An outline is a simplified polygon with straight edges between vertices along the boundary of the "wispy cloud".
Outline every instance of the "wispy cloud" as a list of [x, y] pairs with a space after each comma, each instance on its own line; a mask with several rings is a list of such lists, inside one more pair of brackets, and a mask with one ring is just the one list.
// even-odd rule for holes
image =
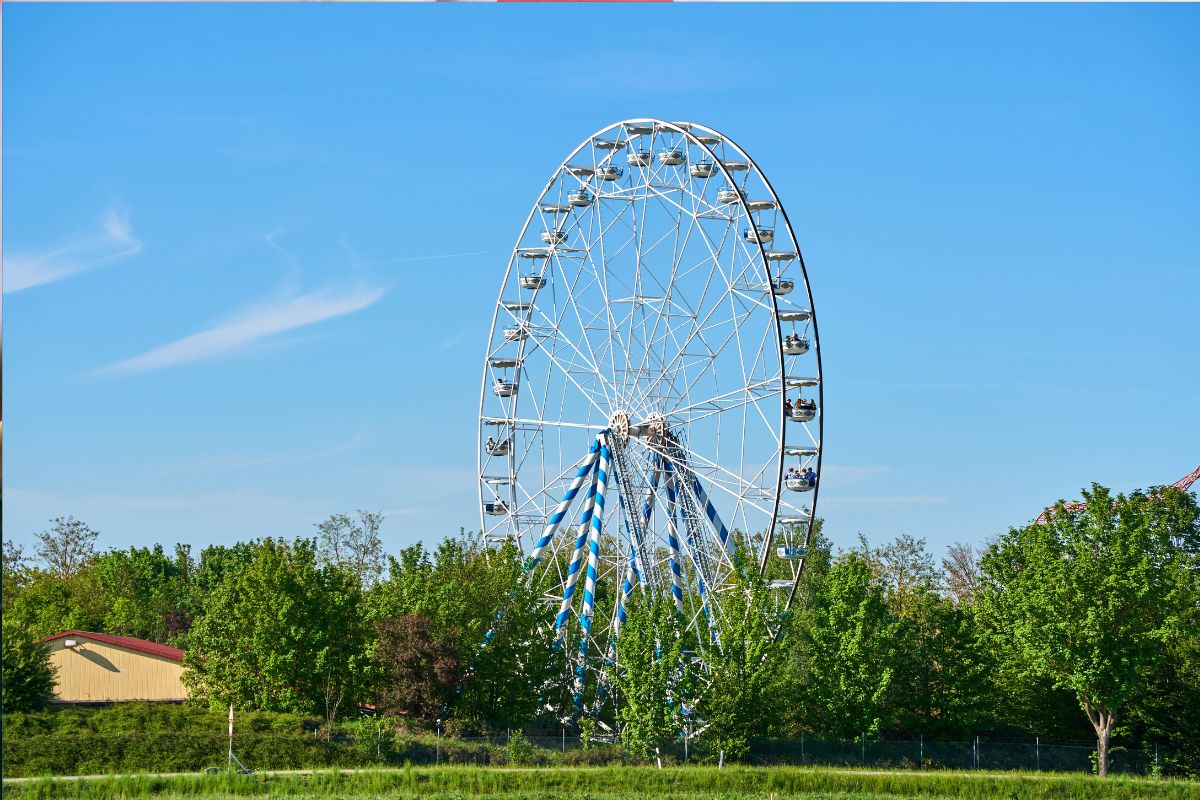
[[360, 311], [377, 302], [386, 292], [384, 288], [365, 287], [347, 291], [324, 289], [292, 297], [278, 298], [243, 309], [227, 319], [207, 329], [154, 348], [146, 352], [99, 369], [92, 373], [93, 377], [116, 377], [130, 375], [212, 358], [232, 353], [258, 341], [292, 330]]
[[436, 350], [439, 352], [443, 352], [453, 348], [463, 341], [466, 335], [466, 331], [460, 331], [444, 340], [437, 346]]
[[133, 233], [128, 216], [111, 209], [102, 220], [102, 230], [98, 234], [70, 239], [39, 253], [15, 253], [7, 258], [4, 265], [4, 293], [11, 293], [62, 280], [77, 274], [107, 265], [140, 252], [144, 245]]

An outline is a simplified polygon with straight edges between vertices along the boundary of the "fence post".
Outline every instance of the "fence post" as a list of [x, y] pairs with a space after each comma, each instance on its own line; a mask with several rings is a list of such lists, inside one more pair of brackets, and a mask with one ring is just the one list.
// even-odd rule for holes
[[920, 736], [919, 759], [919, 769], [923, 769], [923, 732]]
[[979, 737], [975, 735], [974, 742], [973, 752], [974, 758], [974, 769], [979, 770]]
[[562, 751], [565, 755], [565, 726], [563, 726], [562, 731]]
[[1035, 760], [1036, 770], [1040, 772], [1040, 737], [1035, 737]]
[[[804, 734], [801, 730], [800, 737], [800, 750], [801, 764], [805, 763], [804, 762]], [[1157, 761], [1157, 754], [1156, 756], [1156, 763]]]
[[1155, 743], [1155, 765], [1157, 769], [1160, 766], [1159, 761], [1159, 747], [1157, 743]]
[[862, 750], [861, 749], [862, 755], [862, 764], [865, 768], [865, 730], [862, 734], [862, 740], [861, 744]]

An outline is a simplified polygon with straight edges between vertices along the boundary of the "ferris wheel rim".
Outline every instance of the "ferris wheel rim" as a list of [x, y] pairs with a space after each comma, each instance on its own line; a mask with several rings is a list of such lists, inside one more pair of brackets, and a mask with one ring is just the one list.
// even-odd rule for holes
[[[681, 135], [685, 142], [701, 150], [729, 185], [737, 186], [738, 182], [721, 157], [713, 149], [724, 144], [744, 159], [744, 168], [756, 175], [768, 192], [794, 250], [796, 265], [802, 276], [815, 352], [817, 373], [816, 394], [819, 405], [816, 440], [816, 472], [820, 471], [824, 440], [823, 433], [824, 412], [823, 391], [824, 383], [815, 306], [806, 264], [786, 210], [765, 173], [753, 158], [730, 137], [710, 127], [696, 123], [678, 123], [650, 118], [633, 118], [613, 123], [597, 130], [587, 137], [563, 159], [551, 174], [531, 208], [511, 253], [493, 312], [491, 331], [494, 339], [504, 302], [504, 295], [524, 241], [543, 201], [576, 156], [609, 132], [635, 124], [645, 124]], [[770, 456], [775, 462], [774, 494], [768, 527], [758, 559], [759, 573], [764, 572], [780, 516], [780, 505], [784, 492], [782, 485], [788, 439], [788, 420], [780, 410], [778, 450]], [[781, 379], [787, 381], [787, 362], [782, 348], [783, 334], [778, 297], [774, 291], [768, 291], [773, 320], [775, 353]], [[488, 395], [487, 381], [490, 366], [485, 358], [480, 394], [479, 417], [481, 428], [488, 416], [484, 413]], [[754, 246], [766, 280], [773, 281], [774, 274], [762, 240], [755, 240]], [[811, 539], [820, 483], [812, 491], [805, 543]], [[737, 200], [743, 218], [753, 220], [747, 198], [740, 195]], [[484, 500], [484, 483], [478, 484], [482, 530], [487, 531], [487, 521], [482, 507]], [[697, 131], [708, 132], [719, 141], [711, 147], [696, 136]], [[484, 444], [480, 435], [477, 442], [477, 463], [484, 464]], [[786, 604], [792, 603], [799, 579], [799, 572], [793, 580]], [[540, 425], [571, 425], [564, 421], [553, 421], [542, 418], [536, 422]], [[525, 353], [526, 342], [518, 343], [520, 353]], [[612, 153], [604, 161], [612, 162]], [[594, 429], [596, 425], [578, 425]], [[780, 390], [786, 392], [786, 383]]]

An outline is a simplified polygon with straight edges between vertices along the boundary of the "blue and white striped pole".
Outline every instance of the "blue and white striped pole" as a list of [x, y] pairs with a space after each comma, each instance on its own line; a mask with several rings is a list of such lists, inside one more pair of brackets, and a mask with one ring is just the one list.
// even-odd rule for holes
[[592, 471], [599, 455], [599, 439], [593, 442], [592, 447], [559, 505], [551, 516], [540, 539], [526, 561], [525, 570], [527, 572], [535, 567], [538, 562], [543, 551], [553, 537], [586, 479]]
[[695, 495], [696, 497], [704, 507], [706, 515], [717, 531], [723, 549], [727, 547], [727, 542], [729, 534], [728, 530], [720, 519], [715, 508], [701, 484], [698, 477], [693, 474], [691, 477]]
[[600, 448], [600, 458], [596, 478], [595, 508], [591, 520], [591, 532], [588, 538], [588, 556], [581, 615], [581, 634], [578, 651], [578, 662], [576, 666], [574, 703], [577, 710], [582, 710], [582, 695], [584, 682], [585, 664], [595, 603], [594, 595], [597, 576], [599, 556], [599, 544], [602, 527], [606, 487], [611, 454], [607, 444], [606, 431], [599, 434]]
[[[667, 492], [668, 520], [667, 532], [670, 551], [669, 564], [672, 584], [671, 589], [674, 602], [677, 610], [682, 613], [684, 609], [684, 602], [682, 586], [683, 581], [680, 563], [680, 546], [677, 527], [678, 511], [676, 494], [677, 474], [668, 462], [668, 477], [666, 487]], [[701, 577], [701, 587], [703, 582]]]
[[[568, 620], [574, 593], [581, 569], [582, 557], [590, 530], [597, 489], [597, 474], [593, 472], [591, 482], [583, 503], [577, 536], [558, 614], [555, 621], [556, 638], [561, 637]], [[599, 454], [599, 437], [595, 443]]]

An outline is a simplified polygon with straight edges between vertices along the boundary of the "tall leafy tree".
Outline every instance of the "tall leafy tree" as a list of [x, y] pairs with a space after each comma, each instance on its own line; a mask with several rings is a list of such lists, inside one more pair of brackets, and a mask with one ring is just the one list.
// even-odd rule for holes
[[697, 646], [685, 629], [684, 621], [668, 598], [659, 598], [654, 602], [644, 594], [636, 593], [626, 607], [627, 619], [622, 627], [616, 646], [616, 665], [612, 673], [613, 684], [619, 693], [617, 716], [622, 744], [637, 755], [648, 756], [685, 733], [685, 713], [691, 713], [696, 683], [691, 657]]
[[51, 519], [52, 527], [34, 534], [37, 540], [35, 551], [50, 572], [63, 577], [69, 577], [75, 574], [90, 563], [96, 554], [95, 544], [99, 534], [85, 523], [70, 516]]
[[[786, 622], [765, 584], [752, 569], [737, 571], [734, 585], [718, 594], [710, 594], [710, 603], [714, 597], [715, 640], [708, 644], [707, 672], [697, 698], [697, 714], [709, 724], [703, 738], [713, 750], [724, 750], [728, 758], [740, 759], [747, 753], [752, 737], [767, 735], [778, 722], [783, 699], [782, 684], [785, 650], [773, 636], [783, 636]], [[752, 563], [740, 553], [735, 555], [735, 563]]]
[[2, 705], [3, 713], [38, 710], [44, 708], [50, 701], [55, 685], [55, 670], [49, 660], [49, 648], [27, 628], [5, 616], [2, 625]]
[[331, 720], [348, 698], [354, 698], [361, 690], [366, 673], [368, 628], [362, 610], [361, 590], [355, 577], [337, 567], [318, 568], [315, 543], [305, 538], [289, 542], [268, 538], [250, 544], [254, 555], [239, 569], [224, 569], [220, 582], [206, 595], [205, 612], [189, 633], [184, 679], [196, 697], [222, 705], [229, 702], [263, 710], [312, 712], [323, 711]]
[[794, 641], [792, 667], [793, 683], [801, 692], [792, 714], [802, 711], [798, 723], [817, 734], [849, 738], [863, 733], [878, 734], [887, 715], [886, 699], [894, 676], [895, 631], [885, 592], [870, 561], [859, 552], [851, 550], [836, 560], [821, 583], [815, 587], [809, 605], [801, 610]]
[[383, 574], [384, 564], [383, 546], [379, 531], [383, 518], [383, 513], [359, 511], [357, 521], [344, 513], [334, 514], [317, 525], [319, 553], [323, 563], [336, 565], [349, 570], [358, 577], [364, 589], [376, 583]]
[[1200, 552], [1200, 518], [1194, 497], [1173, 488], [1113, 497], [1109, 490], [1095, 484], [1083, 494], [1086, 506], [1080, 509], [1058, 504], [1043, 523], [1010, 530], [983, 559], [984, 605], [999, 636], [1029, 674], [1051, 680], [1054, 686], [1072, 691], [1097, 733], [1100, 775], [1107, 775], [1109, 742], [1117, 720], [1128, 708], [1147, 672], [1161, 667], [1171, 635], [1190, 624], [1197, 598], [1195, 553]]

